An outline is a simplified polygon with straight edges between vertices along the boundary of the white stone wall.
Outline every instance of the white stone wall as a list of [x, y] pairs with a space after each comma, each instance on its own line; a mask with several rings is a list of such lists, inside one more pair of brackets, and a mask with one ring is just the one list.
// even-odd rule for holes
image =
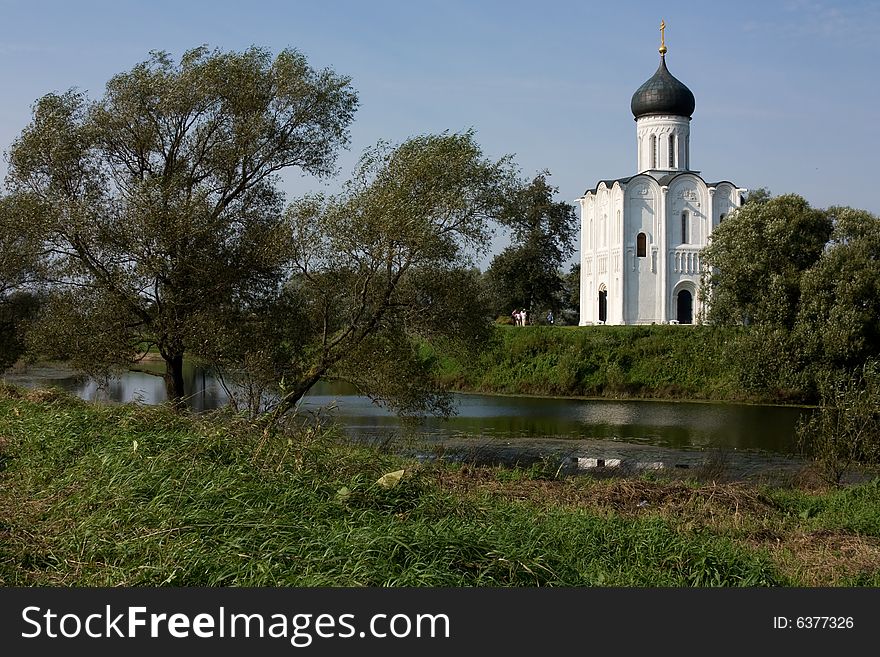
[[[743, 190], [728, 182], [709, 188], [704, 180], [694, 172], [683, 172], [671, 180], [668, 187], [661, 187], [653, 175], [637, 175], [625, 185], [616, 182], [610, 190], [603, 183], [579, 200], [581, 215], [581, 325], [599, 323], [599, 292], [607, 292], [607, 324], [638, 324], [665, 323], [678, 320], [678, 295], [684, 289], [690, 293], [692, 301], [692, 321], [697, 322], [704, 309], [699, 293], [702, 262], [700, 252], [708, 243], [712, 230], [739, 205]], [[638, 236], [641, 232], [645, 235], [645, 257], [638, 257]], [[685, 232], [682, 225], [682, 213], [686, 213]]]
[[[659, 319], [657, 298], [659, 290], [661, 263], [659, 220], [662, 200], [660, 187], [651, 176], [640, 176], [627, 183], [624, 228], [626, 245], [625, 256], [623, 323], [630, 324], [649, 324]], [[638, 234], [645, 234], [645, 257], [638, 256]]]
[[666, 321], [679, 319], [677, 312], [678, 292], [686, 289], [692, 297], [692, 321], [696, 321], [701, 309], [698, 293], [701, 273], [700, 251], [706, 246], [712, 229], [710, 195], [707, 185], [700, 177], [692, 173], [686, 173], [676, 177], [670, 184], [667, 195], [667, 233], [670, 237], [666, 254], [667, 276], [666, 295]]
[[714, 192], [712, 210], [713, 208], [712, 224], [713, 228], [718, 226], [722, 219], [739, 207], [741, 194], [747, 190], [735, 187], [732, 183], [726, 182], [718, 184]]

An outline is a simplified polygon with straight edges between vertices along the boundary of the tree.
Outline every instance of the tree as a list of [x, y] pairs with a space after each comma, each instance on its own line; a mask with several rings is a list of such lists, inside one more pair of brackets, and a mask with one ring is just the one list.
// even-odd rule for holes
[[831, 234], [832, 222], [827, 212], [811, 208], [803, 198], [796, 195], [779, 196], [768, 200], [759, 194], [758, 199], [743, 206], [713, 231], [710, 244], [703, 252], [703, 262], [706, 268], [701, 295], [710, 300], [707, 320], [712, 323], [727, 324], [761, 324], [792, 329], [797, 315], [802, 274], [817, 262]]
[[292, 273], [274, 301], [266, 309], [244, 313], [202, 351], [222, 371], [252, 364], [249, 376], [265, 382], [279, 382], [268, 420], [270, 425], [291, 408], [322, 378], [333, 377], [351, 381], [364, 393], [404, 414], [449, 411], [448, 398], [432, 379], [430, 362], [420, 349], [427, 342], [444, 348], [476, 346], [489, 337], [491, 327], [472, 257], [487, 247], [492, 219], [499, 216], [515, 182], [509, 160], [487, 161], [469, 133], [413, 137], [393, 149], [384, 143], [364, 153], [351, 181], [339, 196], [310, 196], [293, 203], [286, 214], [293, 237]]
[[10, 202], [6, 199], [0, 199], [0, 374], [16, 361], [25, 352], [24, 327], [32, 319], [39, 305], [38, 291], [34, 286], [37, 265], [39, 260], [39, 245], [14, 229], [7, 220], [13, 214]]
[[761, 204], [765, 203], [773, 198], [769, 189], [765, 187], [761, 187], [750, 191], [746, 194], [743, 203], [744, 205], [753, 204]]
[[577, 227], [577, 217], [573, 206], [564, 202], [553, 202], [553, 196], [558, 190], [547, 182], [548, 173], [543, 172], [509, 198], [500, 222], [511, 230], [513, 243], [494, 258], [486, 274], [495, 293], [496, 312], [507, 314], [511, 308], [551, 309], [558, 315], [563, 304], [562, 298], [564, 283], [559, 271], [565, 260], [572, 255]]
[[176, 65], [166, 53], [153, 53], [148, 60], [109, 80], [102, 100], [91, 102], [79, 91], [46, 95], [35, 103], [32, 122], [12, 145], [7, 185], [17, 200], [13, 229], [42, 243], [46, 279], [56, 290], [40, 323], [43, 343], [66, 352], [77, 364], [99, 370], [130, 362], [154, 345], [166, 363], [165, 377], [169, 398], [179, 401], [183, 395], [183, 357], [219, 326], [228, 326], [225, 311], [259, 305], [261, 298], [275, 294], [290, 256], [291, 235], [283, 216], [283, 198], [277, 186], [277, 173], [293, 166], [318, 177], [331, 174], [338, 149], [348, 144], [348, 128], [358, 102], [349, 80], [328, 69], [317, 71], [295, 50], [284, 50], [275, 57], [256, 46], [240, 53], [200, 48], [187, 51]]
[[562, 316], [564, 323], [577, 325], [579, 321], [580, 311], [580, 291], [581, 269], [580, 263], [575, 263], [571, 265], [568, 273], [563, 277]]
[[771, 198], [763, 189], [752, 194], [745, 204], [713, 230], [709, 246], [703, 252], [704, 274], [701, 293], [709, 302], [706, 320], [712, 324], [750, 325], [749, 330], [739, 333], [728, 346], [727, 354], [744, 388], [772, 393], [783, 399], [801, 400], [812, 395], [815, 388], [813, 368], [800, 343], [792, 333], [800, 309], [802, 276], [820, 259], [831, 232], [831, 220], [827, 212], [814, 209], [800, 196], [788, 195]]
[[803, 275], [801, 304], [795, 330], [798, 342], [803, 345], [809, 358], [829, 370], [853, 371], [861, 367], [867, 360], [880, 358], [880, 218], [866, 211], [845, 207], [832, 207], [827, 211], [834, 223], [834, 229], [828, 246], [816, 264]]

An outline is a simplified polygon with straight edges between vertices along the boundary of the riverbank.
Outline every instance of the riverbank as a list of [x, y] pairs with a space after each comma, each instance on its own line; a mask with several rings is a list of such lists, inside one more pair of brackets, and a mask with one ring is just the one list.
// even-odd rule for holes
[[[570, 477], [535, 466], [527, 469], [476, 466], [439, 460], [423, 463], [344, 443], [334, 427], [311, 425], [269, 444], [243, 426], [215, 418], [174, 415], [163, 407], [91, 405], [55, 391], [29, 391], [8, 387], [0, 391], [0, 584], [7, 586], [546, 586], [880, 586], [880, 480], [835, 491], [756, 487], [653, 473], [633, 478]], [[382, 475], [403, 470], [396, 485]]]
[[578, 327], [536, 326], [523, 327], [497, 326], [492, 342], [477, 355], [460, 356], [426, 350], [426, 355], [434, 359], [438, 379], [453, 390], [484, 393], [618, 399], [629, 398], [805, 405], [815, 401], [810, 390], [775, 388], [750, 388], [744, 385], [732, 356], [746, 327], [653, 326], [600, 326]]

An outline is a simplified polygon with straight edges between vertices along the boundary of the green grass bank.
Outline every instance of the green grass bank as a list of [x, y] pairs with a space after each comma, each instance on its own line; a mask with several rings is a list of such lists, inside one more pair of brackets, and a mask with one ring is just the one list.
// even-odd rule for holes
[[497, 326], [493, 340], [476, 358], [436, 353], [438, 378], [455, 390], [493, 393], [597, 397], [623, 397], [761, 402], [766, 403], [801, 403], [810, 400], [806, 391], [779, 387], [757, 388], [745, 385], [734, 356], [747, 329], [722, 327], [653, 325], [649, 326], [598, 326], [576, 327], [536, 326], [523, 327]]
[[[734, 485], [668, 480], [594, 480], [588, 477], [557, 478], [545, 472], [404, 461], [393, 455], [343, 444], [333, 427], [311, 426], [267, 443], [234, 421], [176, 415], [161, 407], [91, 405], [55, 392], [26, 391], [5, 386], [0, 392], [0, 584], [7, 586], [598, 586], [880, 586], [880, 482], [822, 493], [791, 489], [761, 490]], [[388, 489], [377, 482], [382, 475], [403, 468], [400, 482]]]

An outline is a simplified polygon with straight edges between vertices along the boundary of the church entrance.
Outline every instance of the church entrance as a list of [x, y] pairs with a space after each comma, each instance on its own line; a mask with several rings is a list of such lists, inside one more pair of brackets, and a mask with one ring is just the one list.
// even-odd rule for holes
[[605, 323], [607, 319], [607, 290], [603, 289], [600, 289], [598, 297], [599, 311], [599, 321]]
[[677, 319], [680, 324], [693, 324], [693, 297], [689, 290], [681, 290], [677, 296]]

